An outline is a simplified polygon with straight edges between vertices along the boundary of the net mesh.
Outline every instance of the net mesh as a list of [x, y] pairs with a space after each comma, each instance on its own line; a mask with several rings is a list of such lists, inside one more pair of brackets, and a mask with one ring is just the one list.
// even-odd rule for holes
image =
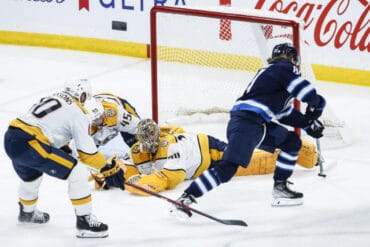
[[[284, 42], [291, 42], [293, 38], [293, 31], [291, 27], [265, 23], [257, 23], [240, 20], [232, 20], [225, 18], [211, 18], [207, 15], [203, 16], [183, 14], [165, 13], [157, 13], [157, 22], [156, 48], [157, 54], [157, 72], [158, 102], [156, 102], [159, 114], [158, 119], [159, 123], [174, 124], [209, 122], [227, 122], [229, 110], [234, 102], [243, 92], [257, 71], [265, 65], [272, 49], [276, 44]], [[337, 140], [331, 141], [326, 147], [348, 143], [340, 132], [345, 127], [345, 123], [336, 118], [332, 111], [327, 111], [322, 119], [326, 125], [326, 131], [331, 137], [336, 136]], [[209, 9], [209, 11], [259, 16], [270, 18], [291, 19], [300, 24], [301, 32], [303, 31], [303, 23], [296, 19], [285, 15], [262, 11], [249, 11], [226, 7]], [[304, 42], [300, 41], [302, 63], [301, 67], [302, 75], [313, 83], [316, 82], [305, 47]]]

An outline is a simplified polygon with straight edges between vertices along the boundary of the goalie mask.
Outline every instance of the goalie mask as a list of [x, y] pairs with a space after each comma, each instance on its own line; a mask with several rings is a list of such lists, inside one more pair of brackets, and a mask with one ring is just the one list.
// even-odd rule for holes
[[298, 66], [300, 65], [300, 57], [295, 47], [290, 43], [280, 43], [282, 44], [275, 45], [272, 51], [271, 59], [273, 60], [279, 58], [285, 58], [283, 57], [290, 59], [292, 58], [295, 65]]
[[90, 100], [92, 95], [92, 91], [90, 82], [86, 79], [79, 79], [75, 80], [71, 80], [66, 82], [64, 86], [64, 91], [65, 91], [70, 94], [77, 99], [80, 103], [84, 104], [86, 100]]
[[140, 150], [141, 152], [150, 153], [156, 153], [158, 148], [159, 142], [160, 131], [158, 125], [151, 119], [143, 119], [138, 123], [137, 130], [137, 137], [139, 141], [140, 145]]

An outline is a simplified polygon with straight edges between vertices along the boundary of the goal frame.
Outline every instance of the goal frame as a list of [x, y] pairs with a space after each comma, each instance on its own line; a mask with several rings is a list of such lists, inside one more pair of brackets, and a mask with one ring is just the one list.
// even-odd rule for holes
[[[233, 13], [227, 13], [214, 10], [209, 10], [190, 8], [185, 8], [162, 6], [154, 6], [150, 12], [150, 49], [149, 47], [151, 64], [151, 85], [152, 107], [152, 117], [154, 121], [158, 122], [159, 118], [158, 105], [158, 78], [157, 71], [158, 73], [157, 54], [157, 15], [160, 13], [168, 13], [186, 15], [219, 19], [224, 19], [232, 21], [240, 21], [254, 23], [278, 25], [292, 28], [293, 36], [292, 43], [300, 54], [300, 32], [299, 23], [293, 20], [288, 20], [271, 17], [267, 17], [255, 16], [247, 14]], [[294, 103], [294, 106], [297, 110], [301, 107], [297, 99]]]

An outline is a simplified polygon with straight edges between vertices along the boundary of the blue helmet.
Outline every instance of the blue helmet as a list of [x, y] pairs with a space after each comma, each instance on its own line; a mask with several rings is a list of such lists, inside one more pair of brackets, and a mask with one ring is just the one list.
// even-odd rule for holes
[[282, 55], [286, 55], [288, 57], [292, 57], [294, 61], [295, 64], [298, 65], [300, 64], [300, 57], [295, 47], [290, 43], [282, 43], [275, 45], [275, 46], [272, 51], [272, 55], [271, 58], [273, 59]]

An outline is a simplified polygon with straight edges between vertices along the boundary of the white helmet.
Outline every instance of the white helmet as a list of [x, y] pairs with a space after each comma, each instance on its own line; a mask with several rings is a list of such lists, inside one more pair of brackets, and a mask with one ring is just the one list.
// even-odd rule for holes
[[91, 99], [92, 93], [91, 85], [88, 79], [77, 79], [75, 80], [71, 80], [66, 82], [64, 86], [64, 90], [70, 94], [77, 99], [80, 103], [84, 104], [86, 100], [87, 100]]
[[104, 118], [104, 108], [101, 102], [97, 100], [94, 98], [91, 99], [85, 102], [84, 107], [87, 109], [88, 113], [88, 117], [90, 121], [91, 124], [95, 126], [101, 126], [103, 122]]

